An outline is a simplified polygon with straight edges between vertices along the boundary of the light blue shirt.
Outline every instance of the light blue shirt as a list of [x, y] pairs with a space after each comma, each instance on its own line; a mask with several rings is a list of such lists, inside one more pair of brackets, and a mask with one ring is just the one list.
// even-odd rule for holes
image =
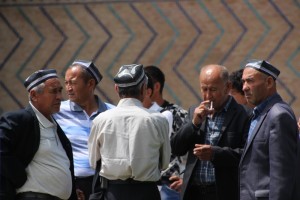
[[253, 109], [253, 117], [252, 117], [250, 126], [248, 134], [248, 142], [249, 142], [252, 136], [253, 132], [253, 131], [255, 128], [258, 121], [260, 120], [261, 114], [268, 105], [269, 107], [269, 103], [273, 100], [271, 99], [276, 98], [276, 96], [275, 94], [269, 97], [264, 101], [257, 106]]
[[114, 107], [114, 105], [107, 103], [102, 102], [96, 95], [96, 97], [98, 104], [98, 110], [89, 116], [80, 106], [73, 102], [69, 100], [61, 102], [60, 111], [54, 115], [55, 119], [65, 133], [72, 145], [74, 162], [74, 171], [76, 177], [85, 177], [94, 175], [94, 169], [92, 169], [89, 163], [88, 146], [87, 142], [90, 134], [90, 130], [92, 121], [98, 114]]

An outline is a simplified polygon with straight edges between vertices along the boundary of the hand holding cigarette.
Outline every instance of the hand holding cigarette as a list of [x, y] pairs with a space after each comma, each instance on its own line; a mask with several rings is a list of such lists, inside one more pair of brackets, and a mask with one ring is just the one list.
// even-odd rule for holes
[[192, 121], [195, 126], [199, 126], [202, 123], [206, 116], [213, 114], [214, 110], [213, 106], [213, 102], [208, 100], [201, 102], [199, 106], [195, 108], [193, 119]]

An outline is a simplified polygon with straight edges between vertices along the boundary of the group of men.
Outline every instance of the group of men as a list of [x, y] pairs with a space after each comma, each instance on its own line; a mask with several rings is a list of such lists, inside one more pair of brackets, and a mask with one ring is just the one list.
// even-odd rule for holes
[[[229, 72], [225, 66], [213, 64], [202, 67], [199, 75], [200, 89], [203, 101], [189, 108], [188, 112], [175, 104], [170, 103], [162, 98], [165, 76], [158, 67], [136, 64], [122, 65], [114, 78], [115, 88], [120, 100], [116, 106], [101, 101], [95, 93], [95, 88], [103, 77], [92, 61], [76, 60], [67, 70], [65, 76], [65, 88], [69, 100], [62, 101], [62, 86], [54, 69], [39, 70], [28, 77], [24, 83], [29, 95], [29, 104], [27, 108], [3, 114], [0, 119], [0, 199], [15, 200], [44, 199], [48, 200], [69, 199], [88, 199], [92, 191], [92, 184], [97, 162], [101, 160], [99, 175], [106, 181], [106, 199], [113, 200], [133, 199], [142, 200], [179, 200], [250, 200], [254, 199], [291, 200], [300, 199], [300, 149], [299, 132], [296, 118], [291, 108], [285, 103], [277, 92], [276, 81], [280, 73], [278, 69], [264, 60], [255, 60], [246, 64], [241, 73], [242, 89], [247, 102], [247, 109], [234, 98]], [[184, 173], [179, 168], [181, 157], [187, 155]], [[183, 173], [183, 178], [178, 174]]]

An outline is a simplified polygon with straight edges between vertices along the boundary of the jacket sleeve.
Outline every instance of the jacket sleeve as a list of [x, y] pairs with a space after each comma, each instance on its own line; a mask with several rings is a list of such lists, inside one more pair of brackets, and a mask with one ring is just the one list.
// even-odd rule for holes
[[24, 162], [18, 159], [16, 152], [20, 149], [15, 145], [23, 139], [19, 137], [22, 133], [26, 132], [26, 128], [23, 130], [21, 130], [20, 126], [22, 127], [20, 123], [16, 119], [17, 116], [6, 114], [0, 118], [0, 164], [1, 162], [0, 171], [1, 182], [0, 185], [0, 195], [1, 199], [8, 199], [12, 198], [15, 194], [15, 189], [21, 187], [25, 183], [27, 179], [27, 175], [26, 175]]
[[182, 156], [186, 154], [189, 150], [189, 149], [193, 148], [197, 138], [197, 132], [199, 131], [192, 123], [192, 119], [194, 111], [194, 108], [190, 108], [188, 114], [188, 116], [186, 117], [184, 122], [180, 129], [171, 137], [171, 146], [172, 154], [176, 155], [177, 156]]
[[294, 184], [298, 168], [297, 167], [297, 151], [299, 139], [298, 131], [297, 127], [296, 120], [291, 110], [285, 105], [277, 105], [275, 104], [271, 110], [268, 117], [268, 121], [270, 129], [268, 130], [269, 134], [269, 155], [270, 181], [269, 179], [270, 184], [269, 199], [291, 199], [290, 194]]

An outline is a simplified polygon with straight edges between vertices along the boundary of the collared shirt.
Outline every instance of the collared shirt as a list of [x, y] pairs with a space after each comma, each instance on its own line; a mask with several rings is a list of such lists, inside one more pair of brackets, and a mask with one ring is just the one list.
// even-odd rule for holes
[[157, 181], [160, 177], [160, 170], [168, 167], [171, 149], [168, 134], [168, 122], [164, 116], [160, 113], [144, 108], [141, 102], [134, 98], [127, 98], [119, 100], [118, 106], [98, 115], [94, 120], [92, 124], [91, 132], [88, 143], [89, 144], [90, 162], [92, 167], [95, 168], [97, 160], [102, 159], [100, 175], [105, 177], [110, 180], [114, 180], [119, 179], [124, 180], [130, 178], [140, 181]]
[[276, 97], [276, 94], [273, 95], [269, 97], [264, 101], [253, 109], [253, 117], [252, 117], [250, 126], [248, 134], [248, 141], [249, 141], [253, 133], [254, 128], [255, 128], [258, 121], [260, 120], [261, 114], [266, 107], [268, 106], [270, 101], [272, 101], [272, 99]]
[[45, 117], [30, 103], [30, 104], [34, 111], [39, 122], [40, 130], [40, 144], [38, 149], [32, 160], [29, 164], [26, 169], [27, 175], [27, 180], [21, 188], [17, 189], [17, 193], [26, 192], [30, 191], [49, 194], [58, 197], [62, 199], [67, 199], [70, 197], [72, 190], [72, 178], [70, 170], [70, 162], [63, 147], [57, 134], [57, 125]]
[[98, 103], [98, 110], [93, 113], [89, 116], [79, 105], [69, 100], [61, 102], [60, 112], [56, 113], [54, 117], [70, 141], [72, 146], [73, 151], [74, 165], [74, 172], [76, 177], [85, 177], [94, 175], [95, 170], [90, 167], [88, 155], [88, 147], [87, 143], [90, 133], [90, 129], [92, 121], [98, 114], [116, 106], [108, 103], [104, 103], [96, 96], [95, 96]]
[[[225, 114], [228, 110], [229, 106], [231, 102], [232, 98], [230, 95], [225, 105], [222, 110], [214, 114], [212, 117], [208, 116], [206, 120], [207, 121], [206, 128], [205, 140], [205, 144], [208, 144], [212, 146], [216, 146], [218, 143], [221, 137], [221, 133], [223, 124], [225, 119]], [[213, 164], [209, 161], [202, 161], [198, 160], [196, 167], [194, 182], [198, 183], [199, 184], [211, 184], [215, 183], [215, 170]]]

